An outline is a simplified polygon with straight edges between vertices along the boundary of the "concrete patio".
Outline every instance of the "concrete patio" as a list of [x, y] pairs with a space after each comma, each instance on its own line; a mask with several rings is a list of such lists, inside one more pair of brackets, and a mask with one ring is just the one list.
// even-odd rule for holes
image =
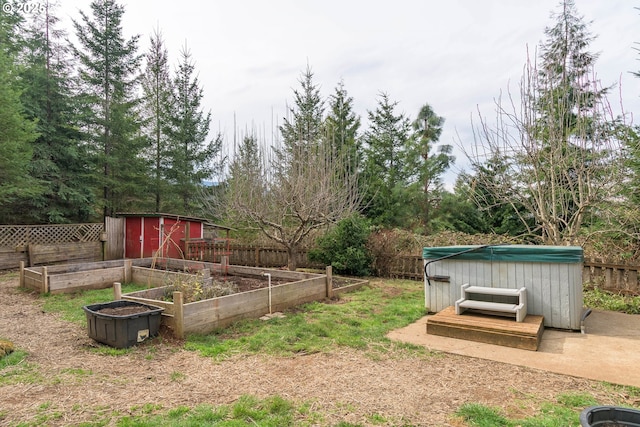
[[404, 328], [393, 331], [387, 335], [390, 339], [425, 346], [430, 349], [472, 357], [481, 358], [579, 377], [631, 386], [640, 387], [640, 316], [594, 310], [585, 321], [585, 333], [563, 330], [545, 329], [538, 351], [531, 351], [427, 334], [426, 327], [427, 316]]

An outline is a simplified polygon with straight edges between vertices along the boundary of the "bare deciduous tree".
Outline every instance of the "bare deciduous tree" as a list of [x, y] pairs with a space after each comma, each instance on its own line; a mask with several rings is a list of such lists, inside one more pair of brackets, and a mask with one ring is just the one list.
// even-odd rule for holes
[[239, 223], [257, 227], [265, 236], [286, 248], [288, 256], [288, 268], [293, 271], [297, 268], [297, 256], [300, 246], [311, 232], [334, 223], [356, 211], [359, 206], [358, 188], [355, 175], [345, 176], [345, 160], [333, 153], [328, 144], [321, 143], [312, 147], [302, 147], [291, 150], [272, 150], [268, 159], [264, 159], [264, 153], [259, 150], [245, 150], [255, 156], [257, 152], [262, 160], [257, 168], [255, 162], [243, 158], [243, 149], [231, 166], [229, 184], [225, 201], [230, 217]]

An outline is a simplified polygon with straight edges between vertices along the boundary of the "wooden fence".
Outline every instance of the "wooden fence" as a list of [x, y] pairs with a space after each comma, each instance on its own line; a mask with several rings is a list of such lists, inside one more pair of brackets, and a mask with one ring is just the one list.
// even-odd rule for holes
[[[0, 225], [0, 270], [5, 269], [18, 268], [21, 260], [27, 265], [42, 265], [58, 263], [99, 261], [103, 259], [121, 259], [123, 255], [123, 223], [120, 218], [108, 218], [106, 223], [34, 226], [18, 225]], [[229, 256], [229, 264], [269, 268], [279, 268], [287, 266], [287, 251], [282, 248], [232, 244], [225, 242], [205, 248], [196, 248], [190, 254], [203, 261], [219, 263], [221, 255]], [[640, 265], [611, 263], [604, 260], [584, 259], [583, 282], [588, 285], [593, 285], [616, 292], [640, 294]], [[373, 273], [377, 276], [422, 281], [423, 277], [423, 261], [420, 255], [410, 256], [390, 254], [375, 259], [373, 265]], [[301, 268], [325, 268], [321, 264], [309, 262], [307, 250], [299, 250], [297, 264]]]
[[96, 261], [102, 260], [102, 244], [105, 237], [103, 231], [104, 227], [102, 223], [90, 223], [86, 224], [34, 225], [0, 225], [0, 270], [5, 269], [18, 268], [21, 261], [28, 265], [61, 263], [66, 262], [73, 262]]
[[589, 259], [585, 259], [583, 266], [583, 283], [592, 286], [597, 286], [605, 290], [627, 294], [640, 295], [640, 284], [639, 280], [640, 276], [640, 265], [633, 265], [609, 263], [603, 260]]
[[[257, 267], [274, 268], [286, 267], [288, 263], [288, 258], [287, 251], [283, 248], [230, 244], [221, 239], [218, 243], [212, 243], [199, 241], [193, 242], [187, 242], [186, 252], [189, 258], [208, 262], [221, 263], [221, 256], [227, 256], [230, 265], [240, 265]], [[325, 268], [322, 264], [310, 262], [308, 258], [308, 252], [305, 250], [300, 250], [297, 256], [297, 265], [301, 268]]]

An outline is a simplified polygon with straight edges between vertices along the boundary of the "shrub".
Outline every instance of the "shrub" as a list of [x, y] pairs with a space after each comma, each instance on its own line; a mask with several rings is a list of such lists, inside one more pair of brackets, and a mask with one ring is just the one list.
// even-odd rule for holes
[[331, 265], [335, 273], [358, 276], [365, 276], [370, 274], [371, 258], [366, 245], [370, 232], [370, 226], [367, 220], [359, 215], [354, 215], [340, 221], [336, 226], [326, 234], [318, 238], [316, 242], [316, 247], [309, 252], [309, 261], [320, 262], [326, 265]]
[[186, 303], [194, 302], [217, 297], [234, 294], [238, 292], [238, 287], [232, 282], [222, 282], [211, 279], [211, 283], [207, 283], [202, 274], [198, 274], [189, 279], [177, 279], [168, 284], [164, 291], [163, 299], [169, 301], [173, 301], [173, 292], [178, 291], [183, 293], [183, 301]]

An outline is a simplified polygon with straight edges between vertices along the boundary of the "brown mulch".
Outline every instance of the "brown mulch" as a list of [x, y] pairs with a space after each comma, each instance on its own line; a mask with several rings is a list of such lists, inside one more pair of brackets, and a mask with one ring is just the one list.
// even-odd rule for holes
[[[11, 368], [0, 369], [0, 425], [15, 425], [21, 422], [37, 424], [40, 408], [47, 407], [46, 414], [57, 412], [60, 416], [43, 423], [50, 426], [67, 426], [102, 418], [105, 413], [115, 413], [113, 425], [120, 416], [139, 413], [143, 405], [160, 405], [163, 411], [180, 406], [231, 404], [246, 393], [261, 398], [277, 395], [298, 403], [311, 402], [310, 410], [325, 415], [320, 425], [334, 425], [340, 422], [371, 425], [462, 426], [452, 415], [463, 403], [472, 402], [500, 407], [511, 416], [523, 416], [536, 412], [543, 401], [552, 400], [565, 392], [583, 392], [596, 395], [603, 404], [608, 397], [606, 389], [597, 382], [483, 360], [443, 354], [426, 357], [403, 351], [376, 352], [377, 357], [368, 357], [365, 352], [337, 347], [333, 352], [282, 357], [259, 355], [241, 355], [219, 362], [182, 349], [179, 340], [155, 339], [137, 346], [128, 354], [114, 357], [90, 351], [98, 345], [88, 337], [85, 329], [42, 310], [42, 298], [17, 289], [18, 280], [15, 274], [0, 276], [0, 337], [12, 341], [16, 348], [28, 352], [27, 363], [35, 367], [34, 380], [22, 384], [4, 380]], [[384, 417], [388, 423], [372, 422], [372, 413]]]

